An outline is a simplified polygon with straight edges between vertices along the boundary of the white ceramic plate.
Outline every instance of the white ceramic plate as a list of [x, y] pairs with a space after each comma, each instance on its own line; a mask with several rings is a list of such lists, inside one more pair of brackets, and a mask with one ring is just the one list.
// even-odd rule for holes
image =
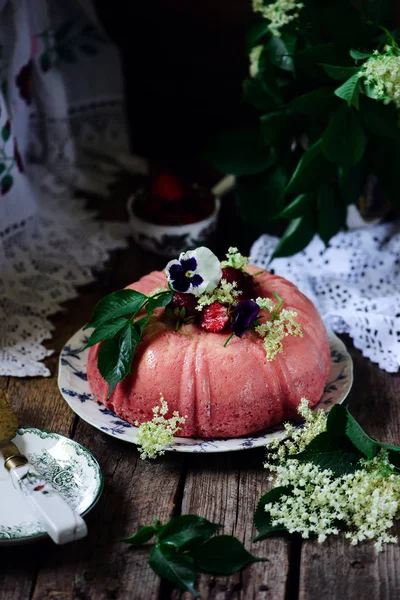
[[[78, 443], [61, 435], [40, 429], [23, 427], [19, 429], [13, 441], [41, 475], [57, 489], [74, 509], [82, 515], [86, 514], [97, 502], [101, 494], [103, 486], [103, 479], [100, 467], [90, 452]], [[24, 498], [20, 491], [14, 488], [9, 475], [4, 465], [0, 465], [0, 545], [7, 545], [25, 543], [47, 537], [47, 533], [43, 529], [31, 511], [28, 501]]]
[[[122, 440], [132, 443], [136, 442], [137, 428], [123, 420], [96, 400], [91, 393], [86, 374], [86, 365], [89, 350], [80, 351], [86, 344], [88, 337], [87, 332], [79, 330], [69, 341], [62, 351], [60, 357], [58, 383], [62, 395], [74, 412], [84, 420], [101, 431]], [[331, 368], [329, 378], [323, 395], [316, 408], [322, 408], [328, 411], [334, 404], [342, 403], [347, 396], [351, 388], [353, 380], [353, 366], [351, 357], [342, 341], [333, 332], [328, 332], [331, 351]], [[173, 446], [166, 449], [170, 451], [195, 453], [202, 452], [222, 452], [242, 450], [248, 448], [263, 446], [275, 435], [284, 430], [281, 424], [260, 433], [239, 438], [227, 439], [208, 439], [176, 437]]]

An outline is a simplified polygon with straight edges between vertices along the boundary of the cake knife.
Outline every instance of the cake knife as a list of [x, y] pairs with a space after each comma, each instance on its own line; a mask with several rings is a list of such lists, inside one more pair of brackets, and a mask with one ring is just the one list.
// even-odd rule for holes
[[15, 437], [18, 426], [18, 420], [11, 408], [4, 393], [0, 389], [0, 456], [3, 456], [5, 468], [9, 471], [14, 487], [19, 488], [24, 493], [42, 526], [56, 544], [61, 544], [80, 539], [87, 535], [87, 527], [80, 515], [76, 513], [55, 489], [41, 477], [29, 463], [26, 457], [21, 454], [16, 446], [11, 440]]

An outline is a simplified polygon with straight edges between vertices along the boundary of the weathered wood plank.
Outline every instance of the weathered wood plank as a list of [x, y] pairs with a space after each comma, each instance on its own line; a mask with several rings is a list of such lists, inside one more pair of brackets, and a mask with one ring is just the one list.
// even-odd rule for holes
[[151, 524], [153, 516], [165, 522], [170, 519], [173, 513], [183, 457], [170, 453], [157, 461], [147, 462], [140, 460], [135, 447], [95, 431], [87, 423], [80, 422], [74, 438], [91, 450], [101, 465], [105, 479], [103, 494], [98, 504], [87, 517], [89, 537], [76, 544], [71, 544], [64, 547], [55, 547], [41, 557], [41, 566], [34, 589], [32, 600], [49, 600], [54, 598], [110, 600], [111, 598], [121, 600], [130, 599], [147, 600], [158, 597], [160, 581], [147, 565], [149, 547], [134, 548], [119, 541], [135, 532], [140, 526]]
[[[351, 600], [389, 600], [400, 597], [400, 545], [387, 545], [382, 553], [377, 554], [372, 543], [353, 546], [341, 536], [332, 537], [321, 546], [315, 541], [306, 541], [302, 547], [299, 596], [301, 600], [317, 600], [324, 596], [332, 600], [346, 599]], [[371, 436], [389, 443], [400, 444], [400, 375], [390, 375], [363, 358], [360, 352], [352, 350], [355, 369], [355, 378], [353, 390], [348, 405], [353, 414]], [[395, 528], [400, 535], [400, 526]]]
[[[235, 535], [244, 543], [245, 547], [255, 555], [261, 557], [268, 557], [268, 562], [255, 563], [239, 573], [229, 577], [203, 575], [199, 577], [198, 588], [202, 598], [215, 600], [232, 599], [241, 599], [278, 600], [285, 597], [285, 592], [289, 567], [288, 540], [275, 538], [252, 544], [252, 540], [256, 534], [253, 525], [253, 516], [257, 501], [268, 488], [265, 472], [262, 465], [264, 457], [264, 450], [250, 450], [245, 452], [222, 455], [206, 455], [190, 457], [182, 505], [182, 513], [195, 513], [223, 525], [222, 533]], [[190, 599], [190, 594], [173, 592], [172, 598]]]

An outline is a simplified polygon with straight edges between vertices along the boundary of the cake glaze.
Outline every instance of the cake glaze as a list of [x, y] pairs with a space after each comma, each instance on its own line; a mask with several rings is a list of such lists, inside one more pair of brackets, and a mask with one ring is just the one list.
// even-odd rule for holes
[[[107, 400], [108, 385], [98, 372], [97, 363], [99, 344], [90, 349], [87, 367], [88, 380], [95, 398], [122, 418], [131, 423], [148, 421], [153, 418], [152, 408], [158, 404], [162, 392], [171, 412], [176, 411], [187, 419], [178, 435], [205, 438], [238, 437], [261, 431], [297, 415], [296, 409], [302, 397], [307, 398], [312, 407], [321, 399], [330, 368], [330, 349], [325, 327], [314, 305], [291, 282], [265, 271], [256, 277], [256, 296], [273, 298], [273, 292], [277, 292], [285, 301], [284, 308], [297, 312], [297, 321], [302, 325], [304, 337], [287, 336], [283, 342], [283, 351], [272, 361], [267, 360], [262, 338], [250, 329], [241, 339], [234, 337], [226, 348], [227, 332], [209, 333], [194, 324], [184, 325], [176, 332], [166, 320], [164, 309], [158, 309], [135, 352], [131, 373], [117, 386]], [[166, 287], [165, 272], [153, 272], [128, 287], [148, 295], [157, 287]], [[247, 271], [251, 274], [260, 273], [260, 268], [248, 266]]]

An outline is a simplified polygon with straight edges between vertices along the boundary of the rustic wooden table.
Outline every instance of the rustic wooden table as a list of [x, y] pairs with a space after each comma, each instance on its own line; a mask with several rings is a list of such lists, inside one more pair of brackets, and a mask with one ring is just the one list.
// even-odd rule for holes
[[[160, 459], [149, 463], [140, 460], [135, 446], [113, 439], [93, 428], [75, 416], [58, 392], [57, 377], [58, 354], [69, 337], [88, 320], [94, 305], [99, 298], [112, 291], [123, 287], [154, 268], [163, 268], [165, 261], [133, 247], [115, 254], [97, 283], [82, 289], [78, 298], [65, 306], [65, 311], [54, 318], [55, 332], [49, 346], [57, 351], [45, 362], [53, 374], [48, 378], [0, 378], [0, 387], [6, 390], [22, 424], [46, 428], [70, 437], [87, 447], [99, 461], [105, 477], [104, 491], [99, 502], [86, 518], [89, 529], [88, 538], [60, 548], [48, 541], [17, 547], [0, 547], [0, 600], [104, 600], [190, 598], [190, 594], [180, 593], [154, 575], [147, 564], [148, 548], [132, 548], [119, 541], [157, 517], [163, 522], [178, 514], [195, 513], [222, 524], [224, 533], [235, 534], [255, 555], [268, 557], [268, 562], [255, 563], [232, 577], [200, 576], [198, 587], [201, 597], [209, 599], [318, 600], [323, 596], [328, 600], [358, 599], [393, 600], [400, 597], [400, 546], [391, 544], [379, 555], [370, 543], [353, 547], [341, 536], [332, 538], [322, 545], [313, 540], [303, 542], [295, 537], [280, 537], [253, 544], [254, 531], [252, 518], [257, 500], [269, 488], [263, 466], [264, 451], [256, 449], [226, 454], [189, 455], [168, 453]], [[351, 348], [355, 371], [355, 382], [349, 401], [353, 413], [370, 435], [391, 443], [400, 443], [400, 380], [398, 375], [388, 375]]]

